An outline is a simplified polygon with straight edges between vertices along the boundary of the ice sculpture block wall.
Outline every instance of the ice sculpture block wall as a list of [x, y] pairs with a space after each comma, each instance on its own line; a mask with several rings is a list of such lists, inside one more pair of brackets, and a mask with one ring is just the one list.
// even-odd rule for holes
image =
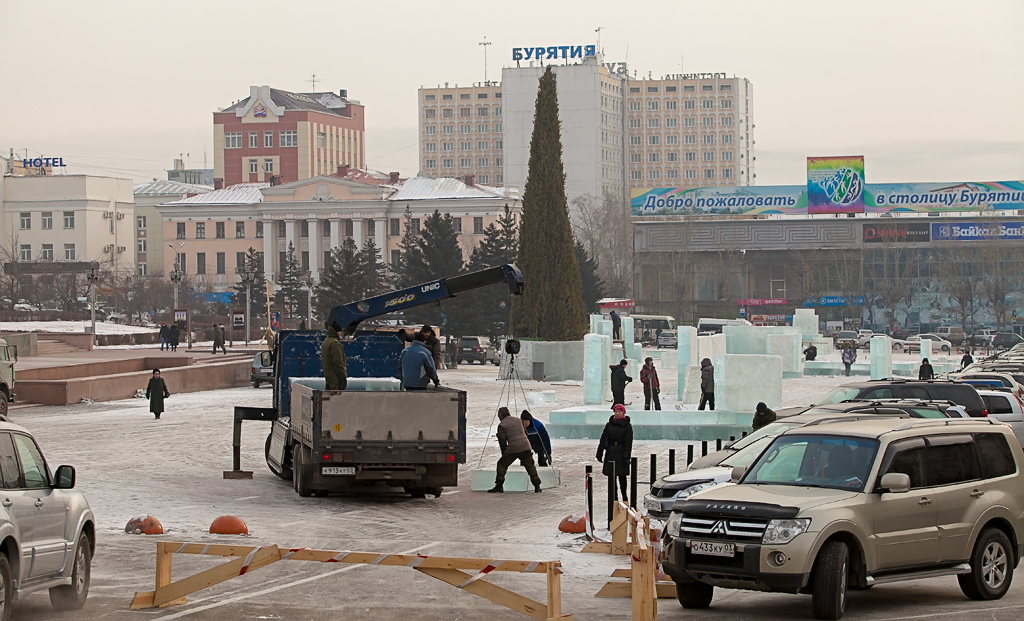
[[875, 336], [870, 339], [870, 379], [875, 380], [888, 378], [892, 377], [892, 354], [891, 339], [887, 336]]
[[634, 319], [631, 317], [623, 317], [621, 320], [621, 337], [624, 342], [625, 348], [627, 352], [633, 352], [634, 336]]
[[813, 337], [819, 335], [819, 327], [818, 318], [814, 309], [807, 308], [795, 309], [793, 321], [793, 327], [797, 328], [804, 337]]
[[678, 391], [680, 403], [688, 404], [698, 404], [701, 396], [700, 384], [701, 376], [701, 369], [699, 364], [693, 364], [682, 367], [679, 377]]
[[610, 337], [598, 334], [586, 334], [584, 338], [584, 367], [583, 382], [584, 404], [591, 405], [601, 404], [603, 400], [603, 376], [605, 372], [603, 350], [605, 341], [610, 341]]
[[771, 409], [780, 408], [782, 403], [783, 362], [781, 356], [738, 354], [717, 355], [713, 360], [715, 367], [715, 387], [716, 409], [753, 412], [758, 402], [763, 402]]
[[798, 334], [770, 334], [767, 338], [769, 355], [777, 355], [781, 357], [783, 365], [782, 369], [784, 374], [789, 373], [802, 373], [803, 363], [802, 351], [801, 347], [802, 335]]
[[927, 358], [928, 359], [932, 359], [932, 346], [933, 342], [931, 340], [923, 339], [920, 342], [920, 358], [922, 361]]

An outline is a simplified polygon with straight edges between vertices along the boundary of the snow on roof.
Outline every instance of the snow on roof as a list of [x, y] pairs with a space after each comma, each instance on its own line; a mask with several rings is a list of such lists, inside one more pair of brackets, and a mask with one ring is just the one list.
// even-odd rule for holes
[[[278, 89], [269, 88], [270, 98], [275, 105], [280, 106], [287, 110], [308, 110], [342, 116], [350, 116], [352, 112], [344, 110], [350, 101], [330, 92], [310, 93], [295, 93]], [[248, 103], [250, 98], [245, 98], [220, 112], [232, 112], [239, 108], [244, 108]]]
[[133, 193], [135, 196], [156, 195], [174, 195], [201, 194], [211, 192], [215, 189], [211, 186], [205, 185], [188, 184], [175, 181], [154, 179], [153, 181], [141, 184], [137, 184], [133, 186]]
[[251, 204], [263, 202], [263, 196], [260, 190], [271, 187], [268, 182], [259, 182], [257, 183], [245, 183], [237, 184], [218, 190], [168, 203], [177, 205], [196, 204], [206, 205], [211, 204]]
[[[347, 174], [343, 178], [347, 180], [366, 184], [377, 185], [390, 185], [390, 175], [379, 171], [366, 169], [350, 168]], [[335, 174], [330, 176], [335, 177], [339, 176]]]
[[447, 178], [435, 178], [415, 177], [406, 180], [388, 200], [416, 200], [462, 198], [488, 198], [503, 197], [503, 195], [489, 188], [479, 186], [471, 187], [457, 179]]

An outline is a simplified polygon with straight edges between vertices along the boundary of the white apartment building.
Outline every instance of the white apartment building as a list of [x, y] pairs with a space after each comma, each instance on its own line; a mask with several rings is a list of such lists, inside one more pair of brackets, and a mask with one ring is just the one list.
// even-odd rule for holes
[[450, 87], [420, 88], [418, 92], [419, 113], [419, 175], [433, 178], [446, 177], [463, 178], [473, 174], [476, 183], [484, 185], [504, 186], [503, 165], [503, 92], [499, 82], [488, 81], [467, 87]]

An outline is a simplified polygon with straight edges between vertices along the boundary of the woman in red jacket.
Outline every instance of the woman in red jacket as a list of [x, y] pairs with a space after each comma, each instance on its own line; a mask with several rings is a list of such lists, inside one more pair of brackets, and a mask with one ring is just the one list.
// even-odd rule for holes
[[659, 395], [660, 391], [660, 384], [656, 369], [654, 366], [652, 357], [645, 358], [645, 363], [640, 372], [640, 380], [644, 388], [645, 402], [645, 410], [650, 410], [653, 398], [654, 410], [661, 410]]

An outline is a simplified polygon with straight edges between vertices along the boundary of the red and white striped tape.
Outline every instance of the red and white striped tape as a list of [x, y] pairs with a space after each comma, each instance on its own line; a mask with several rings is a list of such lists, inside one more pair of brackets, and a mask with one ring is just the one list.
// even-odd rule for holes
[[244, 575], [248, 569], [254, 557], [259, 551], [264, 549], [266, 546], [261, 546], [254, 549], [246, 556], [242, 566], [239, 572], [239, 575]]
[[496, 569], [506, 561], [503, 560], [492, 560], [479, 572], [458, 586], [458, 588], [462, 589], [490, 573]]

